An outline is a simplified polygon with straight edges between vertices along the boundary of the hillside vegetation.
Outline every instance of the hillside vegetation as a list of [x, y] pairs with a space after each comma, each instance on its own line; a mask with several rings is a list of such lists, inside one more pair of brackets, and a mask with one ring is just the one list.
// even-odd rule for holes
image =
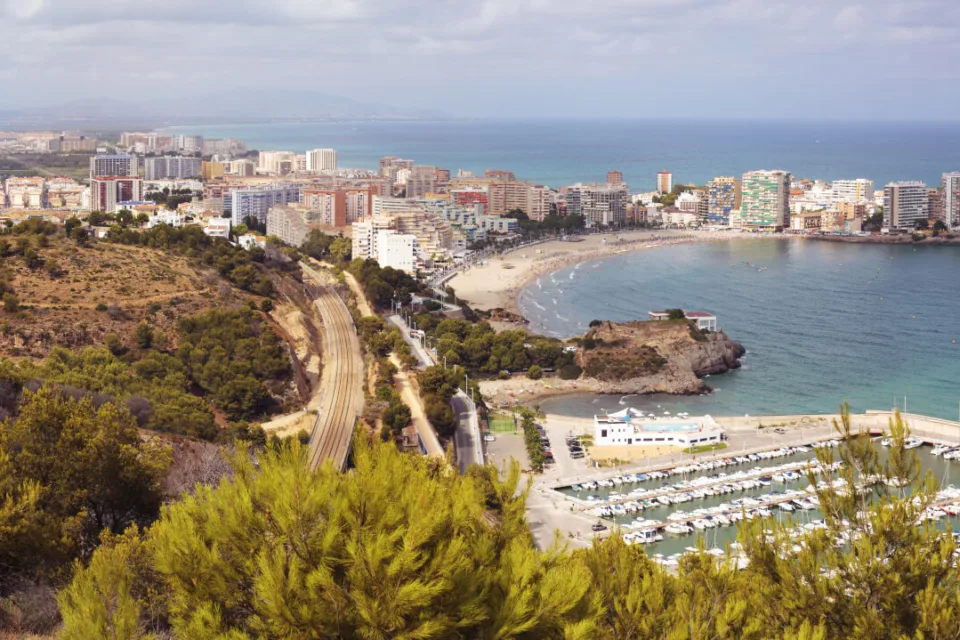
[[80, 243], [49, 223], [31, 221], [15, 226], [0, 237], [0, 293], [3, 297], [3, 309], [0, 313], [0, 352], [13, 356], [43, 357], [56, 346], [72, 348], [104, 344], [108, 335], [114, 334], [131, 347], [134, 327], [146, 321], [156, 330], [173, 338], [177, 320], [205, 310], [244, 300], [230, 287], [226, 287], [214, 267], [205, 265], [194, 257], [176, 254], [164, 249], [90, 241]]

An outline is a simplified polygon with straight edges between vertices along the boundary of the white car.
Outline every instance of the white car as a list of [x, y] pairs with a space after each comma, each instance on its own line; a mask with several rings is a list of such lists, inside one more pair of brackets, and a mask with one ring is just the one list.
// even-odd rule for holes
[[483, 436], [484, 441], [488, 442], [492, 442], [496, 440], [495, 436], [493, 435], [488, 433]]

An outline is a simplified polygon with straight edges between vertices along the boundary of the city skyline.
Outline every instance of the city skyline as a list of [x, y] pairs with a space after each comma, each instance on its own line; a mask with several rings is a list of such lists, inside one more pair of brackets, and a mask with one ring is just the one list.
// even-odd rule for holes
[[[460, 117], [606, 117], [884, 119], [953, 120], [958, 71], [942, 63], [956, 55], [960, 6], [945, 0], [911, 3], [895, 0], [862, 3], [815, 1], [802, 5], [754, 0], [704, 1], [620, 0], [600, 11], [574, 2], [488, 0], [468, 9], [449, 3], [394, 4], [365, 0], [344, 0], [319, 6], [297, 0], [281, 0], [267, 6], [254, 3], [106, 2], [34, 0], [0, 5], [0, 17], [9, 28], [0, 48], [0, 78], [11, 90], [0, 102], [0, 110], [114, 100], [183, 106], [185, 116], [245, 103], [264, 117], [305, 114], [312, 110], [403, 112]], [[271, 101], [262, 89], [307, 81], [312, 73], [324, 78], [316, 88], [331, 99], [328, 103], [310, 105], [307, 98]], [[931, 82], [944, 92], [941, 100], [917, 101], [907, 92], [886, 94], [883, 100], [871, 100], [870, 87], [893, 82]], [[430, 76], [484, 84], [484, 92], [449, 91], [449, 82], [417, 82], [416, 69], [430, 69]], [[550, 88], [566, 82], [589, 82], [592, 91], [558, 100]], [[108, 96], [98, 86], [103, 60], [110, 60], [112, 89]], [[703, 95], [724, 95], [724, 100], [690, 100], [685, 88], [692, 80]], [[382, 74], [385, 61], [403, 65], [410, 73]], [[176, 46], [154, 34], [176, 32]], [[619, 96], [621, 100], [596, 100], [603, 92]], [[649, 100], [650, 91], [663, 93], [663, 100]]]

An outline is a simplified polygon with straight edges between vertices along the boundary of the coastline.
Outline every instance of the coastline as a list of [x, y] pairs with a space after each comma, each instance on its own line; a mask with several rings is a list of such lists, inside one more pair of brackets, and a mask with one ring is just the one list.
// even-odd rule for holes
[[590, 235], [580, 242], [555, 240], [519, 249], [491, 259], [482, 265], [472, 267], [451, 279], [448, 284], [456, 291], [456, 295], [474, 308], [484, 310], [501, 309], [520, 316], [517, 300], [523, 289], [538, 278], [571, 265], [643, 250], [696, 242], [711, 242], [749, 237], [751, 234], [732, 234], [728, 232], [658, 231], [626, 231], [628, 232]]

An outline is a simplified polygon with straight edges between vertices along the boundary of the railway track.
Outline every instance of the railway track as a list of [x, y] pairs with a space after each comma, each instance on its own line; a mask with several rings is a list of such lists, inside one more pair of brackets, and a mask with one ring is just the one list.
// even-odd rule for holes
[[319, 275], [308, 266], [302, 265], [304, 271], [316, 284], [304, 284], [321, 314], [324, 327], [324, 366], [321, 381], [321, 397], [317, 419], [312, 430], [309, 445], [310, 469], [314, 469], [330, 459], [338, 470], [345, 470], [349, 457], [354, 427], [362, 405], [363, 364], [353, 319], [346, 306], [337, 294], [325, 285]]

